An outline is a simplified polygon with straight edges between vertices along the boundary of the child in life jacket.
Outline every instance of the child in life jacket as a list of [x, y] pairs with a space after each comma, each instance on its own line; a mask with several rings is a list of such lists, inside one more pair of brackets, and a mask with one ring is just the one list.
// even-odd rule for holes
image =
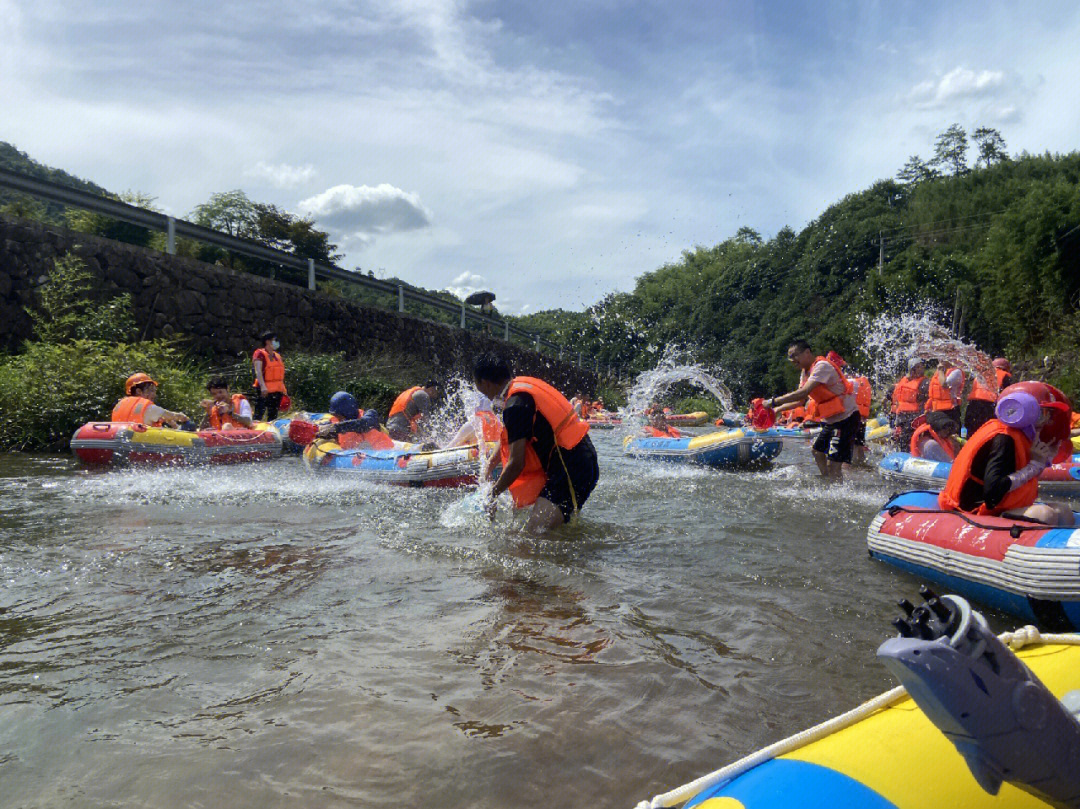
[[942, 411], [930, 411], [921, 419], [916, 419], [915, 430], [910, 443], [910, 452], [912, 456], [934, 461], [951, 463], [960, 451], [960, 444], [955, 437], [959, 431], [959, 424]]
[[251, 405], [243, 395], [230, 393], [228, 382], [224, 378], [218, 377], [210, 380], [206, 387], [212, 398], [200, 401], [205, 413], [199, 429], [209, 428], [216, 430], [249, 429], [253, 427], [253, 413]]
[[368, 410], [361, 416], [357, 402], [352, 395], [344, 391], [339, 391], [332, 396], [328, 410], [331, 417], [331, 423], [320, 428], [317, 434], [317, 438], [333, 440], [343, 449], [393, 449], [395, 445], [392, 439], [379, 429], [379, 416], [374, 410]]

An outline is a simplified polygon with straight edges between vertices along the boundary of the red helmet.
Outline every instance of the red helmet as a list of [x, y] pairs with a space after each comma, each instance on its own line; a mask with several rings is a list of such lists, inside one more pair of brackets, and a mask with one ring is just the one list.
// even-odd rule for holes
[[1059, 449], [1053, 461], [1060, 464], [1072, 454], [1072, 447], [1070, 438], [1072, 405], [1068, 397], [1056, 387], [1040, 381], [1024, 381], [1009, 386], [1001, 392], [1001, 399], [1008, 394], [1022, 392], [1030, 395], [1037, 400], [1042, 410], [1051, 412], [1051, 420], [1042, 427], [1039, 436], [1044, 442], [1051, 443], [1061, 441]]
[[1010, 372], [1011, 372], [1011, 365], [1008, 359], [1002, 357], [993, 359], [992, 363], [993, 367]]

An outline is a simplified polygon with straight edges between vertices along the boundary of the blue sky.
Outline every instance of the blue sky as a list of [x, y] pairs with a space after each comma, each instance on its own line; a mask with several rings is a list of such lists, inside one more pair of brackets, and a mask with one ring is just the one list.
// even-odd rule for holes
[[952, 123], [1000, 128], [1011, 152], [1073, 151], [1080, 136], [1080, 84], [1077, 80], [1080, 7], [1073, 3], [1036, 4], [888, 2], [461, 2], [438, 0], [380, 3], [342, 0], [211, 4], [145, 0], [139, 3], [0, 0], [0, 136], [35, 157], [118, 191], [130, 189], [154, 195], [162, 208], [182, 216], [215, 192], [241, 187], [253, 198], [313, 216], [344, 247], [345, 263], [435, 288], [491, 288], [503, 310], [515, 313], [551, 307], [582, 308], [697, 245], [713, 245], [747, 224], [769, 237], [786, 224], [799, 229], [834, 201], [896, 171], [911, 154], [930, 155], [934, 136]]

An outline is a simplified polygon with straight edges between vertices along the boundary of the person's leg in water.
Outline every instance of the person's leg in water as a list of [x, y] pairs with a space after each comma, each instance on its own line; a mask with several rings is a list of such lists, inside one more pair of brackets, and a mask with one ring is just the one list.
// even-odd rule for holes
[[543, 534], [566, 523], [562, 509], [544, 497], [538, 497], [531, 510], [529, 518], [524, 529], [526, 533], [537, 534]]
[[829, 424], [823, 424], [819, 433], [812, 446], [812, 453], [822, 478], [827, 480], [840, 479], [841, 475], [840, 469], [833, 470], [827, 454], [837, 425]]

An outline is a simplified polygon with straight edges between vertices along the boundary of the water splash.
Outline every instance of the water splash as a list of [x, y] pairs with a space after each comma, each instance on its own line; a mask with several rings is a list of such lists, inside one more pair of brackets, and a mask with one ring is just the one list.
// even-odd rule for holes
[[997, 379], [989, 356], [975, 346], [951, 336], [941, 324], [945, 318], [943, 312], [927, 303], [908, 311], [883, 313], [872, 318], [860, 316], [859, 325], [864, 337], [860, 349], [870, 362], [869, 374], [877, 390], [885, 390], [895, 382], [898, 376], [906, 373], [906, 361], [913, 356], [925, 360], [935, 360], [963, 370], [978, 379], [980, 383], [993, 391], [997, 391]]
[[635, 424], [634, 416], [639, 417], [665, 393], [675, 383], [687, 382], [712, 395], [720, 402], [722, 411], [734, 411], [734, 396], [725, 384], [699, 364], [681, 362], [677, 352], [668, 352], [656, 367], [639, 375], [628, 396], [628, 404], [623, 410], [625, 423]]

